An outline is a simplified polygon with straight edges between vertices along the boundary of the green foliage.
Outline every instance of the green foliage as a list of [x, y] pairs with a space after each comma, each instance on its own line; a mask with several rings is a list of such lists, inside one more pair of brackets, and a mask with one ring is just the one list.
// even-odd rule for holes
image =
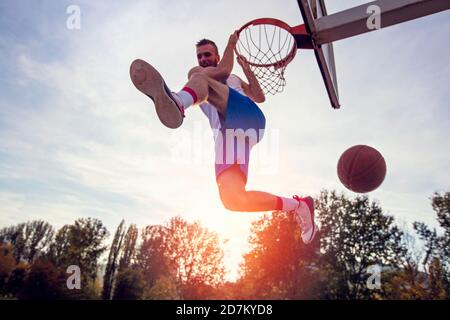
[[446, 287], [447, 287], [445, 270], [443, 269], [440, 261], [438, 258], [434, 258], [430, 264], [429, 269], [429, 292], [428, 299], [443, 300], [450, 298], [450, 295], [446, 291]]
[[177, 287], [176, 283], [169, 277], [161, 276], [150, 289], [146, 291], [144, 295], [144, 299], [149, 300], [178, 300], [181, 298], [179, 293]]
[[143, 298], [144, 291], [145, 287], [145, 282], [141, 272], [136, 269], [126, 269], [119, 272], [117, 276], [115, 289], [113, 296], [113, 300], [139, 300]]
[[49, 223], [39, 220], [19, 224], [15, 226], [4, 228], [0, 230], [0, 243], [5, 242], [11, 243], [14, 248], [14, 255], [17, 263], [24, 261], [31, 263], [37, 258], [45, 253], [53, 238], [54, 232], [53, 228]]
[[[367, 195], [353, 198], [323, 190], [316, 201], [316, 215], [321, 229], [314, 242], [308, 245], [302, 243], [299, 228], [291, 214], [276, 211], [253, 222], [249, 241], [251, 248], [244, 256], [240, 278], [236, 283], [224, 282], [223, 252], [218, 236], [204, 228], [198, 223], [189, 223], [179, 217], [173, 218], [164, 225], [150, 225], [143, 229], [140, 240], [137, 227], [131, 224], [126, 231], [124, 220], [118, 226], [108, 252], [104, 243], [109, 233], [98, 219], [78, 219], [71, 225], [65, 225], [55, 234], [49, 224], [39, 220], [0, 229], [0, 299], [110, 299], [124, 300], [149, 299], [403, 299], [450, 299], [450, 193], [432, 195], [431, 204], [440, 227], [432, 230], [423, 223], [414, 222], [414, 230], [424, 243], [424, 252], [418, 252], [412, 234], [401, 230], [395, 225], [393, 217], [385, 213], [378, 203], [369, 201]], [[81, 290], [68, 290], [66, 282], [69, 276], [66, 272], [68, 265], [80, 266], [81, 273]], [[381, 288], [372, 289], [368, 288], [368, 268], [374, 265], [382, 266]], [[109, 253], [102, 280], [97, 277], [99, 270], [98, 261], [104, 253]]]
[[303, 297], [313, 298], [316, 293], [312, 290], [306, 290], [306, 286], [311, 289], [315, 283], [314, 271], [310, 268], [316, 255], [317, 241], [307, 246], [303, 244], [300, 237], [300, 230], [294, 220], [292, 215], [281, 212], [275, 212], [270, 216], [266, 215], [252, 224], [252, 233], [249, 240], [252, 250], [244, 256], [242, 268], [243, 277], [240, 281], [245, 290], [237, 294], [244, 298], [275, 299], [293, 299]]
[[418, 222], [414, 222], [414, 228], [421, 240], [425, 241], [425, 255], [423, 265], [430, 270], [429, 271], [432, 285], [438, 286], [433, 288], [434, 292], [432, 296], [440, 300], [443, 296], [440, 288], [445, 291], [445, 297], [450, 299], [450, 192], [444, 194], [435, 193], [431, 199], [431, 205], [436, 214], [438, 224], [443, 232], [439, 235], [436, 229], [430, 230], [424, 223]]
[[153, 287], [158, 279], [162, 277], [171, 277], [175, 275], [175, 271], [170, 266], [169, 256], [166, 252], [166, 250], [168, 239], [167, 233], [165, 228], [161, 226], [147, 226], [143, 231], [141, 235], [142, 241], [137, 251], [136, 260], [136, 265], [138, 266], [146, 280], [147, 289]]
[[402, 245], [402, 238], [403, 234], [394, 223], [394, 218], [384, 213], [379, 205], [375, 202], [370, 202], [367, 196], [359, 196], [353, 199], [348, 199], [344, 194], [338, 195], [334, 192], [322, 191], [316, 205], [321, 228], [320, 237], [320, 247], [321, 253], [318, 263], [325, 286], [326, 298], [331, 299], [372, 299], [377, 292], [368, 288], [367, 283], [369, 266], [376, 265], [387, 267], [397, 267], [407, 252]]
[[136, 225], [131, 224], [128, 228], [127, 232], [125, 236], [123, 244], [123, 248], [119, 264], [119, 271], [129, 268], [132, 264], [133, 259], [135, 259], [136, 251], [136, 246], [138, 235], [138, 230], [136, 226]]
[[201, 282], [213, 286], [223, 283], [224, 272], [223, 259], [223, 251], [219, 244], [219, 239], [216, 233], [209, 232], [198, 223], [189, 223], [178, 217], [171, 219], [166, 227], [162, 229], [163, 245], [165, 255], [169, 260], [169, 266], [175, 271], [175, 275], [179, 283], [187, 285], [197, 282]]
[[18, 295], [21, 289], [24, 285], [28, 270], [28, 266], [24, 263], [19, 263], [21, 264], [16, 265], [14, 270], [11, 273], [6, 284], [5, 288], [5, 292], [10, 295], [14, 297]]
[[112, 243], [111, 245], [107, 263], [103, 280], [103, 284], [102, 297], [105, 300], [110, 300], [111, 296], [111, 291], [112, 289], [114, 276], [117, 268], [117, 261], [119, 257], [120, 252], [122, 248], [122, 242], [125, 235], [124, 232], [124, 225], [125, 221], [122, 220], [117, 229]]
[[65, 269], [71, 265], [76, 265], [80, 267], [85, 282], [95, 281], [97, 274], [97, 264], [100, 257], [105, 251], [107, 247], [102, 244], [108, 235], [107, 229], [103, 226], [102, 222], [96, 219], [89, 218], [87, 219], [77, 219], [73, 225], [64, 225], [57, 233], [54, 241], [50, 247], [49, 258], [56, 266]]
[[436, 214], [439, 225], [443, 231], [442, 235], [438, 236], [436, 228], [432, 232], [425, 224], [418, 222], [414, 223], [414, 227], [420, 238], [426, 242], [426, 252], [425, 263], [427, 263], [431, 257], [439, 257], [443, 263], [444, 267], [447, 271], [450, 269], [450, 194], [448, 192], [442, 195], [435, 193], [432, 198], [432, 207]]
[[13, 257], [14, 249], [12, 245], [4, 244], [0, 243], [0, 294], [6, 294], [7, 290], [6, 285], [16, 265], [14, 255]]
[[394, 218], [383, 213], [381, 207], [375, 202], [370, 203], [367, 197], [359, 197], [349, 199], [343, 195], [338, 195], [334, 192], [322, 191], [316, 202], [316, 210], [321, 228], [316, 240], [308, 246], [303, 245], [300, 238], [300, 231], [290, 214], [274, 212], [271, 217], [265, 216], [254, 223], [249, 241], [252, 247], [251, 251], [245, 255], [242, 270], [243, 276], [240, 280], [244, 289], [241, 295], [245, 298], [255, 297], [265, 299], [362, 299], [375, 298], [377, 293], [367, 288], [368, 268], [373, 265], [396, 266], [406, 251], [401, 244], [402, 233], [394, 223]]
[[142, 271], [148, 289], [154, 287], [159, 279], [173, 278], [183, 297], [191, 299], [200, 299], [206, 296], [208, 290], [221, 284], [224, 276], [223, 253], [217, 234], [210, 232], [198, 223], [189, 223], [178, 217], [174, 217], [164, 226], [155, 225], [146, 227], [142, 234], [142, 241], [136, 256], [136, 264]]
[[67, 298], [64, 291], [65, 281], [65, 275], [49, 261], [39, 259], [33, 263], [26, 278], [22, 289], [19, 294], [19, 299], [46, 300], [54, 300]]

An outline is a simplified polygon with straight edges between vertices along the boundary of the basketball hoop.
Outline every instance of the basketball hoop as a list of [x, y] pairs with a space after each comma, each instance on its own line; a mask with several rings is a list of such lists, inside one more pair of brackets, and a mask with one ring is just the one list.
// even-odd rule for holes
[[292, 61], [296, 54], [297, 50], [297, 43], [292, 33], [292, 28], [287, 24], [281, 20], [270, 18], [256, 19], [245, 24], [238, 32], [238, 40], [235, 51], [239, 55], [243, 56], [248, 62], [251, 69], [255, 75], [265, 93], [275, 94], [283, 91], [286, 82], [284, 74], [287, 65]]

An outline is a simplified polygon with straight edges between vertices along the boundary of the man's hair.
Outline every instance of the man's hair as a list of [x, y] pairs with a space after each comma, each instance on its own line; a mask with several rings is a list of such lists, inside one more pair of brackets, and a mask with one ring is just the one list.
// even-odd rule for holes
[[219, 54], [217, 45], [211, 40], [207, 39], [203, 39], [199, 41], [198, 41], [196, 45], [197, 48], [201, 46], [209, 44], [213, 46], [215, 50], [215, 53], [218, 54]]

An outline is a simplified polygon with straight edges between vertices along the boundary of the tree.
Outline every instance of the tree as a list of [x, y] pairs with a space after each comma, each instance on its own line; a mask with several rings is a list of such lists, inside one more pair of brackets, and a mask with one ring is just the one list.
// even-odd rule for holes
[[131, 266], [132, 262], [135, 257], [136, 251], [136, 244], [138, 236], [138, 231], [137, 226], [133, 224], [128, 227], [123, 244], [123, 248], [122, 253], [119, 264], [119, 271], [125, 270]]
[[105, 300], [110, 300], [111, 296], [111, 291], [113, 286], [113, 282], [115, 274], [117, 267], [117, 261], [122, 247], [122, 243], [125, 233], [124, 229], [124, 225], [125, 221], [122, 220], [117, 229], [112, 243], [111, 245], [107, 263], [106, 265], [104, 277], [103, 281], [103, 285], [102, 298]]
[[171, 277], [161, 276], [150, 289], [146, 291], [144, 295], [144, 299], [149, 300], [180, 300], [180, 294], [178, 291], [176, 284]]
[[397, 268], [392, 268], [383, 271], [381, 292], [377, 298], [382, 299], [405, 300], [411, 300], [424, 299], [426, 296], [425, 283], [426, 277], [424, 273], [420, 271], [420, 264], [422, 253], [417, 247], [415, 236], [404, 226], [402, 229], [402, 238], [401, 245], [405, 248], [406, 252], [404, 256], [400, 258], [401, 262]]
[[114, 292], [113, 296], [113, 300], [137, 300], [142, 299], [144, 292], [145, 286], [145, 282], [139, 269], [131, 269], [126, 269], [118, 273]]
[[320, 230], [314, 242], [306, 246], [301, 241], [299, 228], [291, 215], [275, 211], [270, 218], [266, 216], [253, 224], [250, 239], [251, 251], [244, 256], [244, 263], [241, 267], [242, 276], [239, 282], [242, 289], [240, 298], [287, 299], [350, 299], [375, 298], [378, 294], [367, 287], [368, 267], [377, 264], [384, 267], [397, 266], [406, 249], [401, 244], [402, 232], [395, 226], [393, 217], [384, 214], [380, 206], [364, 196], [353, 199], [324, 190], [315, 202]]
[[[418, 222], [414, 222], [414, 228], [420, 239], [425, 241], [425, 257], [423, 263], [424, 267], [429, 269], [431, 268], [436, 273], [438, 269], [442, 277], [443, 285], [445, 289], [447, 297], [450, 297], [450, 193], [447, 192], [443, 195], [436, 193], [432, 196], [431, 201], [432, 207], [436, 214], [438, 223], [440, 227], [443, 231], [441, 235], [438, 235], [438, 231], [436, 229], [430, 230], [424, 223]], [[431, 270], [429, 270], [430, 274], [431, 277]]]
[[317, 210], [321, 227], [320, 238], [320, 246], [321, 254], [318, 263], [326, 286], [327, 298], [336, 299], [363, 299], [372, 298], [378, 293], [374, 290], [367, 288], [368, 268], [373, 265], [395, 268], [399, 265], [406, 253], [406, 249], [402, 246], [402, 232], [394, 223], [394, 218], [383, 213], [382, 208], [375, 202], [370, 202], [367, 196], [358, 196], [353, 199], [346, 198], [343, 194], [338, 195], [333, 191], [323, 190], [317, 202]]
[[252, 223], [251, 232], [249, 239], [251, 250], [244, 255], [244, 261], [241, 267], [241, 277], [238, 281], [238, 286], [242, 289], [238, 293], [238, 299], [284, 299], [317, 298], [319, 293], [315, 290], [318, 286], [315, 280], [314, 271], [314, 262], [318, 241], [314, 242], [306, 247], [300, 239], [300, 230], [292, 215], [276, 211], [269, 215], [265, 215], [260, 219]]
[[16, 265], [14, 256], [13, 255], [14, 249], [12, 245], [4, 243], [0, 243], [0, 294], [4, 294], [9, 293], [6, 286], [11, 275]]
[[25, 283], [25, 280], [27, 276], [29, 266], [23, 262], [20, 262], [11, 273], [6, 284], [6, 293], [11, 295], [11, 296], [15, 297], [19, 294], [23, 287]]
[[82, 218], [77, 220], [71, 225], [66, 225], [59, 229], [51, 245], [48, 253], [45, 258], [59, 269], [65, 272], [69, 266], [74, 265], [79, 266], [81, 273], [81, 291], [75, 291], [69, 293], [75, 298], [80, 297], [84, 299], [94, 298], [97, 299], [102, 294], [98, 290], [97, 282], [98, 262], [99, 258], [105, 252], [106, 247], [103, 243], [109, 233], [100, 220], [89, 218], [86, 219]]
[[51, 244], [47, 255], [47, 259], [55, 265], [59, 266], [64, 265], [68, 266], [72, 264], [72, 260], [76, 260], [71, 256], [71, 249], [72, 243], [71, 245], [72, 232], [71, 234], [72, 226], [70, 225], [65, 225], [59, 229], [56, 234], [54, 240]]
[[65, 275], [51, 263], [42, 259], [38, 259], [33, 263], [25, 280], [24, 285], [19, 294], [19, 299], [44, 300], [53, 300], [66, 298], [64, 293], [65, 279]]
[[142, 241], [138, 249], [136, 257], [136, 264], [142, 272], [144, 278], [146, 282], [146, 287], [150, 288], [155, 285], [159, 278], [164, 277], [170, 278], [175, 276], [174, 268], [171, 268], [170, 263], [169, 256], [166, 251], [168, 244], [168, 239], [166, 227], [153, 225], [145, 227], [141, 235]]
[[29, 222], [23, 223], [11, 227], [0, 229], [0, 242], [10, 242], [14, 246], [16, 262], [25, 261], [29, 263], [33, 263], [34, 259], [46, 253], [47, 249], [53, 238], [54, 234], [53, 226], [41, 220], [38, 220]]
[[446, 290], [447, 285], [445, 272], [442, 267], [440, 260], [438, 258], [434, 258], [430, 264], [429, 271], [429, 299], [444, 300], [450, 297], [447, 293]]
[[23, 237], [23, 231], [25, 227], [25, 223], [22, 223], [15, 226], [7, 227], [0, 230], [0, 243], [8, 243], [12, 244], [14, 251], [14, 256], [17, 263], [18, 263], [23, 255], [25, 249], [25, 245]]
[[219, 239], [216, 233], [213, 233], [202, 227], [198, 222], [192, 223], [188, 223], [178, 216], [171, 219], [165, 228], [160, 230], [163, 237], [163, 247], [165, 253], [169, 259], [170, 265], [174, 271], [179, 284], [185, 285], [189, 285], [195, 281], [200, 281], [208, 285], [214, 286], [223, 283], [224, 274], [223, 257], [223, 252], [219, 244]]
[[103, 243], [109, 233], [100, 220], [89, 218], [86, 219], [82, 218], [75, 221], [74, 225], [64, 225], [57, 233], [55, 239], [50, 248], [49, 259], [58, 267], [65, 269], [71, 265], [76, 265], [80, 267], [82, 275], [85, 279], [94, 282], [97, 276], [97, 269], [98, 259], [106, 249]]
[[146, 227], [142, 234], [142, 242], [137, 252], [136, 259], [136, 266], [141, 270], [145, 280], [147, 289], [155, 286], [161, 278], [171, 279], [172, 282], [177, 284], [177, 289], [184, 298], [196, 299], [201, 297], [194, 295], [200, 291], [193, 290], [201, 285], [215, 287], [223, 282], [224, 273], [223, 258], [223, 252], [219, 245], [219, 240], [217, 234], [210, 232], [206, 229], [201, 227], [199, 223], [189, 223], [176, 216], [170, 220], [166, 225], [162, 226], [155, 225]]
[[426, 274], [425, 274], [419, 270], [419, 266], [416, 262], [409, 260], [401, 268], [393, 269], [383, 273], [383, 281], [382, 292], [380, 293], [381, 299], [402, 300], [418, 300], [427, 299], [428, 296], [426, 288]]

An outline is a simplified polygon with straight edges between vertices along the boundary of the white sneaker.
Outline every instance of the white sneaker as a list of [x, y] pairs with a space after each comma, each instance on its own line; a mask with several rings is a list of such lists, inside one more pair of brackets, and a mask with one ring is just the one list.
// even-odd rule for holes
[[[294, 210], [294, 216], [296, 220], [299, 224], [301, 229], [301, 235], [302, 239], [305, 244], [309, 244], [314, 238], [318, 230], [317, 226], [314, 221], [314, 200], [310, 196], [303, 198], [296, 196], [292, 197], [300, 203], [296, 210]], [[300, 204], [307, 204], [303, 205]]]

